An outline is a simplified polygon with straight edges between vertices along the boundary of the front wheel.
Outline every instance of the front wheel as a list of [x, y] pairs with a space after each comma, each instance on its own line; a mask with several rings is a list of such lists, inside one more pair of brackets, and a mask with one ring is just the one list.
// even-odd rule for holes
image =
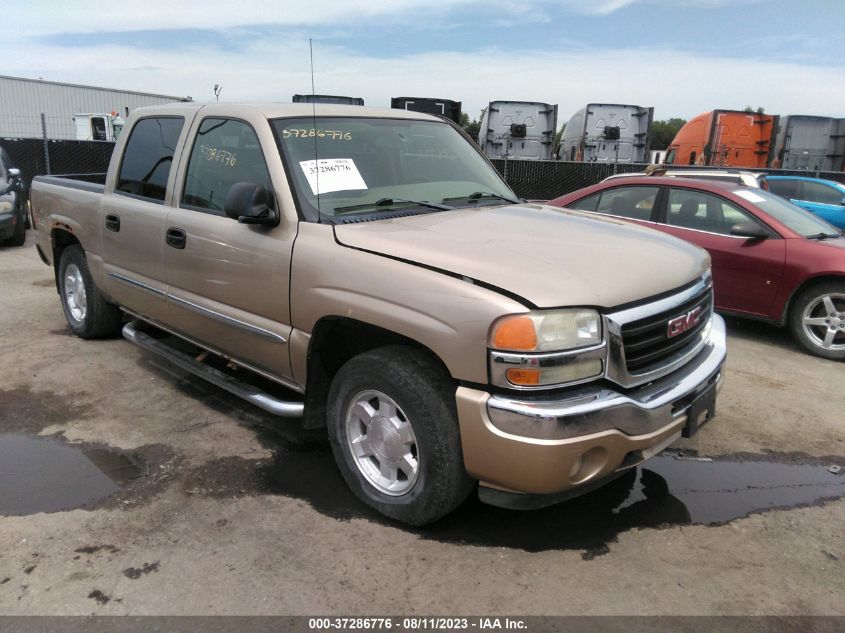
[[790, 326], [793, 336], [799, 344], [812, 354], [834, 360], [845, 360], [845, 282], [833, 281], [815, 285], [801, 292], [792, 307], [790, 314]]
[[346, 483], [360, 499], [386, 516], [411, 525], [423, 525], [434, 522], [460, 505], [471, 491], [473, 483], [464, 469], [454, 398], [454, 386], [446, 373], [424, 353], [411, 347], [391, 346], [363, 353], [351, 359], [339, 370], [330, 387], [328, 411], [328, 430], [335, 459]]

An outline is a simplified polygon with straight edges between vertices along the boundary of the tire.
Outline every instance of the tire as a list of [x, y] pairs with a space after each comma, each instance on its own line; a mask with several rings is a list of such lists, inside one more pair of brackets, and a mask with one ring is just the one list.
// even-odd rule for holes
[[[328, 433], [335, 460], [346, 483], [357, 497], [389, 518], [414, 526], [432, 523], [458, 507], [470, 493], [474, 483], [464, 469], [454, 396], [454, 386], [449, 376], [424, 353], [411, 347], [391, 346], [366, 352], [352, 358], [339, 371], [332, 382], [328, 397]], [[360, 447], [361, 457], [353, 455], [353, 442]]]
[[118, 307], [107, 302], [95, 285], [89, 271], [85, 254], [80, 245], [70, 245], [62, 251], [59, 263], [59, 292], [63, 310], [67, 321], [74, 334], [85, 339], [115, 335], [120, 329], [122, 318]]
[[6, 244], [9, 246], [16, 247], [24, 245], [26, 237], [26, 228], [24, 219], [20, 213], [15, 225], [12, 237], [7, 240]]
[[800, 292], [790, 309], [789, 324], [793, 337], [805, 350], [814, 355], [833, 360], [845, 360], [845, 281], [831, 281], [814, 285]]

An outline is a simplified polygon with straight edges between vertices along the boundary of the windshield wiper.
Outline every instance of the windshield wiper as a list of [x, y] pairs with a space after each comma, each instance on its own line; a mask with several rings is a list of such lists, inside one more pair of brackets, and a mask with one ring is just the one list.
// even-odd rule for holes
[[467, 195], [450, 198], [444, 198], [443, 202], [448, 202], [456, 200], [462, 200], [467, 199], [475, 201], [478, 201], [483, 198], [493, 198], [502, 200], [513, 204], [521, 202], [521, 200], [515, 199], [502, 195], [489, 192], [478, 191]]
[[822, 232], [813, 235], [807, 236], [807, 239], [816, 240], [820, 241], [826, 239], [833, 238], [837, 238], [842, 236], [842, 232], [841, 231], [832, 234], [826, 232]]
[[398, 204], [408, 204], [440, 210], [449, 210], [454, 208], [448, 205], [398, 198], [382, 198], [374, 202], [358, 205], [339, 207], [334, 210], [335, 213], [351, 212], [378, 207], [389, 207]]

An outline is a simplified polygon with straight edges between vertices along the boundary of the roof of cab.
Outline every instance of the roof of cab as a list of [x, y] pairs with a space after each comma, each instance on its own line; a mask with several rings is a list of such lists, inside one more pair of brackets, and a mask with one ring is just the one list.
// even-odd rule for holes
[[157, 113], [175, 114], [179, 112], [202, 110], [204, 114], [215, 114], [221, 116], [235, 116], [259, 113], [269, 119], [292, 117], [309, 117], [315, 115], [319, 117], [344, 117], [393, 118], [439, 121], [444, 121], [441, 117], [407, 110], [336, 104], [286, 103], [206, 103], [188, 102], [143, 107], [132, 111], [135, 115], [151, 115]]

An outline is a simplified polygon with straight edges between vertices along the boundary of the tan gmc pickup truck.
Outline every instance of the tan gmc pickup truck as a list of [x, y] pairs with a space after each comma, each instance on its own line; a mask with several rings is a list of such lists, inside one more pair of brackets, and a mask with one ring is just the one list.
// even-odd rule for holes
[[103, 184], [51, 177], [35, 178], [31, 196], [39, 256], [53, 267], [63, 310], [72, 331], [86, 339], [122, 332], [127, 339], [279, 416], [300, 418], [306, 428], [326, 428], [339, 469], [355, 495], [385, 515], [412, 525], [433, 522], [459, 505], [476, 486], [482, 501], [514, 509], [552, 504], [594, 488], [643, 462], [712, 417], [726, 351], [724, 321], [713, 313], [709, 258], [703, 250], [657, 232], [576, 212], [520, 202], [469, 138], [449, 121], [419, 113], [348, 106], [183, 104], [138, 109], [128, 118]]

